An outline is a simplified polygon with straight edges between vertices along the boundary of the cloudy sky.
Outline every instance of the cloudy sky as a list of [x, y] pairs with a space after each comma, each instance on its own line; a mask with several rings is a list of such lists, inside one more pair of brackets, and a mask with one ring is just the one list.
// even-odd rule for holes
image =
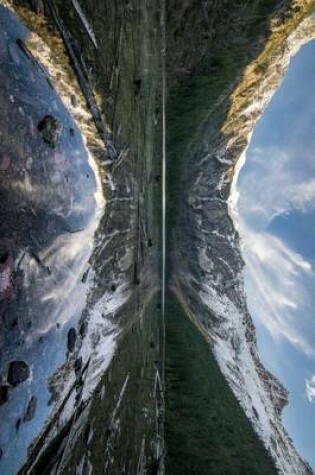
[[291, 392], [290, 403], [284, 414], [284, 422], [299, 451], [315, 467], [315, 247], [315, 40], [304, 47], [292, 61], [288, 72], [282, 85], [276, 93], [254, 131], [246, 157], [246, 162], [240, 173], [238, 181], [240, 223], [243, 251], [246, 264], [245, 275], [249, 307], [257, 327], [260, 353], [265, 364], [285, 385]]

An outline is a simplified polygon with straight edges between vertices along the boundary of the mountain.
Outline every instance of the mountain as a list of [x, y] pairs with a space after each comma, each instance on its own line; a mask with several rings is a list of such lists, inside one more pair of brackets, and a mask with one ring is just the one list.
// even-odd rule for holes
[[[0, 0], [0, 76], [3, 113], [0, 119], [2, 137], [0, 163], [1, 220], [0, 237], [0, 373], [0, 472], [6, 474], [156, 474], [237, 475], [312, 474], [312, 470], [299, 456], [281, 423], [281, 412], [288, 400], [287, 390], [260, 364], [255, 329], [247, 308], [242, 271], [244, 266], [237, 229], [235, 180], [254, 127], [281, 81], [293, 54], [314, 35], [314, 25], [309, 18], [315, 2], [306, 0], [158, 0], [105, 0]], [[162, 190], [166, 157], [166, 194]], [[165, 277], [166, 293], [161, 293]]]
[[[241, 254], [239, 236], [237, 230], [237, 194], [235, 184], [239, 170], [243, 163], [252, 131], [281, 82], [289, 65], [290, 59], [300, 47], [314, 37], [315, 31], [314, 20], [308, 18], [298, 22], [293, 10], [282, 18], [271, 20], [271, 31], [266, 43], [244, 69], [236, 82], [213, 102], [209, 93], [210, 112], [193, 136], [183, 155], [183, 160], [188, 170], [185, 179], [185, 199], [178, 227], [173, 233], [176, 244], [172, 257], [173, 261], [171, 280], [172, 288], [182, 305], [210, 343], [215, 357], [233, 392], [251, 421], [254, 428], [272, 455], [280, 472], [287, 475], [313, 473], [308, 464], [301, 459], [282, 424], [281, 417], [282, 410], [288, 402], [289, 394], [280, 382], [263, 367], [258, 354], [255, 328], [247, 307], [242, 270], [244, 265]], [[208, 100], [205, 86], [204, 102]]]

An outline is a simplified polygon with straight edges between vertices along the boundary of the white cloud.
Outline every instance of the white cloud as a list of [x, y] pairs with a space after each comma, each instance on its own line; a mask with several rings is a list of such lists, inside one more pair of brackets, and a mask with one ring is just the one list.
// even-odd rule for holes
[[239, 203], [241, 219], [244, 219], [249, 224], [257, 229], [263, 229], [267, 227], [273, 219], [280, 215], [288, 213], [293, 210], [308, 211], [315, 208], [315, 179], [314, 158], [312, 154], [303, 155], [303, 166], [297, 156], [297, 151], [282, 151], [274, 147], [263, 149], [257, 148], [251, 149], [251, 163], [254, 164], [254, 172], [248, 173], [241, 177], [241, 190]]
[[306, 390], [306, 395], [310, 403], [314, 401], [315, 399], [315, 375], [313, 375], [310, 379], [306, 379], [306, 387], [305, 392]]
[[277, 216], [288, 213], [293, 210], [309, 211], [315, 207], [315, 179], [309, 177], [315, 176], [315, 167], [311, 174], [307, 159], [305, 166], [301, 167], [294, 162], [294, 154], [280, 151], [274, 148], [263, 150], [257, 148], [251, 151], [251, 165], [253, 172], [247, 171], [234, 188], [235, 196], [239, 195], [238, 213], [233, 212], [233, 218], [240, 220], [236, 224], [242, 239], [242, 253], [246, 264], [245, 271], [245, 282], [250, 312], [268, 331], [275, 341], [285, 340], [308, 356], [315, 358], [315, 350], [312, 342], [315, 338], [315, 330], [312, 323], [312, 308], [311, 297], [305, 287], [314, 279], [314, 273], [310, 263], [283, 241], [266, 230], [271, 221]]
[[[315, 278], [310, 264], [286, 245], [283, 241], [267, 233], [256, 233], [248, 230], [242, 235], [245, 235], [245, 242], [243, 248], [243, 255], [246, 263], [245, 278], [249, 308], [252, 314], [269, 332], [274, 340], [286, 339], [286, 340], [309, 356], [315, 356], [315, 351], [311, 341], [311, 334], [308, 329], [311, 324], [311, 306], [310, 299], [304, 286], [305, 280]], [[306, 311], [302, 319], [298, 310], [302, 308]]]

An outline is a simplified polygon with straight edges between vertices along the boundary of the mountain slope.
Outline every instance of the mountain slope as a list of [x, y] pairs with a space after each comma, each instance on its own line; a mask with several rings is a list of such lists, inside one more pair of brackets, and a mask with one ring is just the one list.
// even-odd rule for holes
[[165, 442], [167, 447], [166, 462], [166, 473], [174, 475], [188, 474], [193, 475], [238, 475], [242, 474], [261, 475], [274, 475], [278, 473], [271, 457], [254, 431], [249, 421], [234, 396], [209, 349], [209, 343], [190, 320], [174, 296], [168, 300], [169, 304], [166, 322], [166, 340], [167, 344], [166, 363], [166, 403]]
[[[204, 115], [181, 151], [186, 172], [182, 179], [185, 184], [185, 200], [181, 206], [180, 218], [173, 231], [175, 245], [172, 250], [173, 267], [171, 272], [173, 289], [191, 317], [208, 337], [221, 370], [256, 431], [272, 455], [281, 473], [288, 475], [296, 475], [312, 473], [308, 465], [300, 458], [281, 422], [281, 412], [288, 399], [288, 392], [261, 364], [257, 349], [255, 329], [247, 308], [242, 275], [243, 263], [240, 252], [239, 239], [231, 218], [233, 214], [233, 193], [229, 200], [235, 165], [243, 154], [253, 128], [283, 77], [291, 56], [297, 52], [301, 45], [314, 37], [314, 21], [305, 19], [314, 7], [314, 2], [293, 2], [292, 8], [283, 11], [281, 5], [270, 25], [270, 31], [263, 47], [260, 39], [255, 57], [238, 76], [236, 68], [234, 81], [226, 80], [221, 96], [212, 102], [210, 108], [211, 94], [207, 97], [208, 85], [204, 87], [204, 99], [209, 96], [208, 114]], [[219, 59], [229, 58], [227, 50]], [[180, 130], [180, 118], [176, 124]], [[231, 44], [231, 52], [236, 45]]]

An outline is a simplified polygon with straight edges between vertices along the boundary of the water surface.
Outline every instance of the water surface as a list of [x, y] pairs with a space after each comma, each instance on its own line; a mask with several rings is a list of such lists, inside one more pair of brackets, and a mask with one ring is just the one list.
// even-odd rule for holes
[[[1, 108], [0, 127], [1, 133], [0, 156], [0, 199], [1, 233], [0, 237], [1, 267], [0, 312], [1, 316], [0, 339], [0, 369], [2, 382], [6, 387], [8, 366], [14, 360], [25, 361], [30, 370], [30, 377], [16, 387], [9, 387], [9, 398], [0, 408], [0, 444], [2, 455], [0, 462], [0, 472], [8, 475], [17, 471], [25, 457], [28, 445], [39, 432], [53, 407], [48, 389], [48, 379], [68, 357], [67, 342], [69, 328], [75, 326], [86, 303], [87, 281], [83, 278], [92, 249], [94, 232], [97, 224], [98, 205], [96, 201], [97, 183], [80, 131], [48, 79], [47, 74], [30, 54], [27, 48], [28, 31], [11, 12], [0, 6], [0, 96]], [[26, 408], [31, 397], [36, 397], [37, 405], [34, 417], [28, 421], [24, 420]], [[57, 132], [52, 138], [47, 135], [47, 127], [42, 125], [44, 120], [55, 124]]]

